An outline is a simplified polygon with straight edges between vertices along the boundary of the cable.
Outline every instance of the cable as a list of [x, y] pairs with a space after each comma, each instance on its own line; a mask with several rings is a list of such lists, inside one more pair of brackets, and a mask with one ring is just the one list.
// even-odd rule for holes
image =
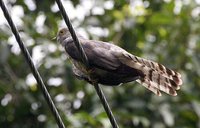
[[[64, 18], [66, 25], [67, 25], [72, 37], [77, 48], [79, 52], [82, 59], [82, 61], [85, 65], [85, 66], [89, 68], [90, 67], [88, 61], [87, 57], [80, 43], [79, 42], [79, 41], [71, 24], [67, 14], [60, 0], [56, 0], [57, 4], [59, 8], [63, 18]], [[98, 84], [94, 84], [94, 86], [99, 97], [107, 114], [107, 116], [108, 116], [113, 128], [119, 128], [110, 108], [104, 95], [102, 90]]]
[[13, 33], [17, 41], [24, 56], [34, 76], [38, 84], [40, 89], [41, 89], [44, 96], [50, 108], [51, 112], [52, 112], [59, 127], [60, 128], [65, 128], [65, 127], [61, 118], [51, 98], [48, 92], [40, 75], [35, 66], [27, 49], [24, 45], [16, 28], [13, 22], [3, 1], [4, 0], [0, 0], [0, 5], [4, 14], [5, 17], [7, 21], [10, 26]]
[[102, 103], [107, 114], [109, 118], [113, 128], [119, 128], [118, 124], [117, 123], [111, 110], [106, 99], [106, 97], [105, 97], [101, 88], [98, 84], [94, 84], [94, 86], [99, 97]]
[[68, 16], [60, 0], [56, 0], [57, 4], [64, 19], [66, 24], [67, 24], [69, 30], [71, 34], [72, 38], [73, 39], [76, 46], [78, 50], [81, 57], [82, 61], [87, 68], [89, 68], [89, 65], [87, 57], [85, 54], [83, 49], [79, 42], [79, 41], [74, 30], [72, 25], [71, 24]]

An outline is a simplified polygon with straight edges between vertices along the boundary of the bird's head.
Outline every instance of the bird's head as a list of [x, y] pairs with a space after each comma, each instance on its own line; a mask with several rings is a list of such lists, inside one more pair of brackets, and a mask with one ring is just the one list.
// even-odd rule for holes
[[57, 41], [60, 43], [67, 38], [71, 36], [70, 32], [69, 32], [68, 28], [63, 28], [59, 30], [56, 37]]

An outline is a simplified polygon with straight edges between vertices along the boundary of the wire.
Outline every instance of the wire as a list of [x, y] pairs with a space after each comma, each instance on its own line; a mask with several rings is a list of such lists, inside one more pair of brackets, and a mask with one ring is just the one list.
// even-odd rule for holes
[[95, 84], [94, 86], [99, 97], [102, 103], [107, 114], [109, 118], [113, 128], [119, 128], [118, 124], [117, 123], [111, 110], [106, 99], [106, 97], [105, 97], [101, 88], [98, 84]]
[[71, 24], [68, 16], [60, 0], [56, 0], [57, 4], [64, 19], [66, 24], [67, 24], [69, 30], [71, 34], [72, 38], [73, 39], [76, 46], [78, 50], [81, 57], [82, 61], [87, 68], [89, 68], [89, 65], [87, 57], [85, 54], [83, 49], [79, 42], [79, 41], [74, 30], [72, 25]]
[[65, 128], [65, 127], [61, 118], [49, 94], [47, 89], [46, 88], [42, 79], [34, 64], [28, 51], [21, 39], [19, 33], [16, 28], [11, 17], [10, 18], [10, 14], [9, 14], [7, 9], [3, 1], [4, 0], [0, 0], [0, 5], [4, 14], [5, 17], [15, 37], [25, 58], [35, 78], [38, 84], [40, 89], [41, 89], [44, 96], [50, 108], [51, 112], [52, 112], [59, 127], [60, 128]]
[[[87, 57], [76, 35], [72, 25], [71, 24], [68, 16], [60, 0], [56, 0], [57, 4], [59, 8], [63, 18], [64, 18], [66, 25], [67, 25], [72, 37], [77, 48], [79, 52], [82, 59], [82, 61], [85, 65], [85, 66], [89, 68], [90, 67], [89, 64]], [[108, 116], [113, 128], [119, 128], [119, 126], [118, 126], [113, 114], [105, 97], [102, 90], [98, 84], [94, 84], [94, 86], [99, 97], [107, 114], [107, 116]]]

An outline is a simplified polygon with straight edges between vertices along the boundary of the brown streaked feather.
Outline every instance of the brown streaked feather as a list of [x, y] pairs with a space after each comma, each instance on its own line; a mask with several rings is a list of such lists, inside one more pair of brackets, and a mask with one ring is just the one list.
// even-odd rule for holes
[[161, 91], [160, 93], [159, 89], [155, 88], [157, 87], [152, 86], [150, 82], [148, 81], [147, 80], [142, 82], [139, 78], [138, 80], [135, 80], [146, 88], [153, 92], [154, 93], [159, 96], [162, 96]]
[[164, 76], [168, 78], [174, 80], [172, 81], [176, 82], [177, 85], [181, 85], [182, 83], [181, 77], [180, 73], [174, 71], [168, 68], [167, 68], [161, 64], [145, 59], [135, 56], [132, 55], [131, 58], [136, 61], [137, 61], [142, 64], [146, 65], [148, 67], [153, 69], [157, 71]]
[[[124, 57], [122, 56], [121, 56], [118, 58], [122, 61], [121, 62], [133, 68], [141, 70], [144, 74], [144, 77], [137, 81], [150, 90], [156, 94], [157, 94], [157, 90], [160, 90], [174, 96], [177, 95], [176, 90], [180, 89], [180, 85], [182, 82], [181, 77], [180, 79], [180, 74], [175, 72], [170, 69], [165, 68], [164, 66], [155, 62], [136, 57], [128, 53], [123, 53]], [[176, 82], [179, 81], [181, 82]]]

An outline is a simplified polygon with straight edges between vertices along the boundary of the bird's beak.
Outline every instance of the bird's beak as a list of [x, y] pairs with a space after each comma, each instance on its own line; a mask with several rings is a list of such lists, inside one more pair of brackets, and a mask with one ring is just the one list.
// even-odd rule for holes
[[58, 35], [54, 37], [50, 40], [56, 40], [58, 43], [60, 41], [60, 37]]
[[51, 39], [52, 40], [56, 40], [57, 38], [57, 36], [56, 36]]

